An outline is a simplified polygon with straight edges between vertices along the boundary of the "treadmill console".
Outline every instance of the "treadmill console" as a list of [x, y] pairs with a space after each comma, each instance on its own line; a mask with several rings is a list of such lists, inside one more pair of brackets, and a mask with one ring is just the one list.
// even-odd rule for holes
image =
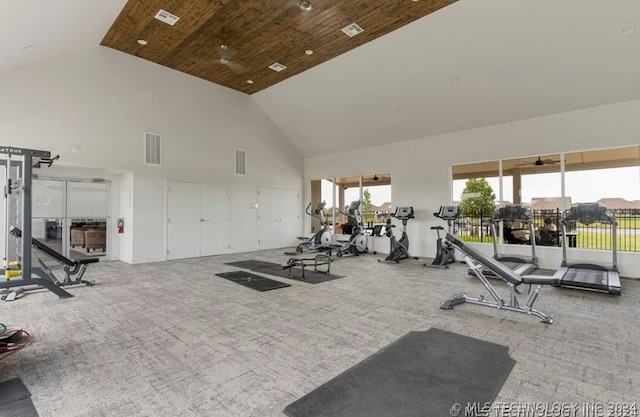
[[570, 222], [579, 222], [587, 225], [594, 223], [613, 224], [616, 222], [614, 216], [609, 214], [607, 208], [596, 203], [577, 203], [565, 212], [564, 221], [565, 223]]
[[498, 208], [492, 217], [492, 220], [498, 222], [502, 220], [513, 221], [517, 221], [528, 222], [530, 219], [529, 210], [525, 207], [518, 205], [511, 205], [507, 206]]

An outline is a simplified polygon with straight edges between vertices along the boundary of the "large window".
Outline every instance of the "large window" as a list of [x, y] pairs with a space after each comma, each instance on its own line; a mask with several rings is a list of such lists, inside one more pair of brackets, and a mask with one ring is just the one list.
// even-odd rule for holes
[[[453, 182], [452, 186], [454, 203], [466, 209], [458, 227], [463, 237], [469, 240], [487, 240], [486, 220], [492, 213], [493, 208], [511, 204], [523, 205], [530, 209], [535, 227], [539, 229], [546, 227], [560, 230], [563, 211], [578, 203], [596, 203], [607, 208], [616, 217], [618, 225], [618, 250], [640, 251], [640, 240], [636, 238], [640, 223], [640, 146], [622, 148], [543, 155], [458, 165], [452, 166]], [[568, 231], [573, 235], [572, 246], [596, 249], [609, 249], [611, 242], [611, 229], [601, 225], [593, 226], [578, 224]], [[549, 244], [560, 245], [558, 239]]]
[[[564, 180], [566, 197], [574, 203], [596, 203], [607, 208], [617, 221], [617, 249], [629, 251], [640, 251], [640, 239], [636, 238], [640, 225], [640, 147], [565, 153], [566, 164]], [[610, 225], [596, 223], [590, 224], [576, 223], [574, 233], [576, 246], [592, 248], [609, 249], [612, 243], [612, 231]]]
[[[326, 216], [330, 225], [335, 225], [337, 234], [341, 232], [339, 226], [347, 223], [347, 219], [339, 212], [345, 212], [352, 201], [358, 200], [362, 201], [360, 209], [367, 230], [372, 230], [375, 225], [384, 224], [388, 218], [391, 207], [391, 173], [383, 172], [334, 178], [314, 181], [311, 182], [311, 200], [316, 204], [321, 201], [326, 201]], [[335, 212], [335, 220], [332, 216]]]

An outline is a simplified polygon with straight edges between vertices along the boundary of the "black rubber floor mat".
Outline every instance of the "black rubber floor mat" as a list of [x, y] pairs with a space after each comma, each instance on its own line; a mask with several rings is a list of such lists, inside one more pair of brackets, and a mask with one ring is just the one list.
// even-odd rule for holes
[[288, 284], [273, 280], [245, 271], [231, 271], [233, 272], [220, 273], [216, 275], [252, 289], [259, 291], [266, 291], [291, 286]]
[[305, 268], [304, 273], [305, 277], [303, 281], [301, 268], [296, 267], [292, 268], [291, 275], [289, 277], [289, 271], [278, 264], [278, 267], [258, 269], [257, 272], [289, 279], [293, 279], [312, 284], [317, 284], [341, 278], [343, 278], [343, 276], [322, 273], [313, 271], [313, 266]]
[[224, 264], [232, 266], [246, 269], [254, 270], [266, 268], [271, 268], [278, 267], [279, 264], [268, 262], [257, 260], [245, 260], [241, 261], [226, 263]]
[[39, 417], [31, 399], [31, 394], [27, 388], [19, 378], [14, 378], [0, 383], [0, 417]]
[[508, 347], [433, 328], [423, 332], [410, 332], [376, 353], [286, 407], [284, 413], [291, 417], [322, 417], [339, 416], [362, 417], [387, 417], [391, 416], [414, 417], [472, 416], [485, 415], [482, 409], [486, 403], [491, 405], [516, 362], [508, 355]]
[[39, 417], [31, 398], [25, 398], [0, 407], [0, 417]]
[[0, 383], [0, 407], [10, 403], [27, 398], [29, 398], [31, 394], [20, 378], [14, 378]]

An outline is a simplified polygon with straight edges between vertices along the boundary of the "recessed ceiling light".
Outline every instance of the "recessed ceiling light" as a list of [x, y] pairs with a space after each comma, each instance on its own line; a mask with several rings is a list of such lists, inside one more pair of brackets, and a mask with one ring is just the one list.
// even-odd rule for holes
[[23, 48], [27, 51], [33, 51], [31, 50], [35, 49], [35, 45], [29, 45]]
[[305, 54], [307, 55], [311, 55], [315, 52], [314, 51], [310, 49], [306, 49], [308, 50], [305, 50]]
[[449, 83], [452, 84], [458, 84], [459, 80], [460, 79], [456, 76], [451, 76], [449, 79]]
[[138, 44], [143, 45], [143, 46], [148, 44], [148, 42], [146, 40], [142, 39], [138, 39], [137, 42]]
[[253, 84], [255, 82], [252, 80], [247, 80], [246, 82], [249, 84]]
[[301, 0], [299, 3], [299, 8], [304, 11], [309, 11], [313, 8], [312, 7], [311, 1], [307, 0]]
[[620, 32], [622, 34], [628, 34], [632, 32], [635, 28], [637, 26], [633, 23], [629, 23], [625, 24], [621, 27]]

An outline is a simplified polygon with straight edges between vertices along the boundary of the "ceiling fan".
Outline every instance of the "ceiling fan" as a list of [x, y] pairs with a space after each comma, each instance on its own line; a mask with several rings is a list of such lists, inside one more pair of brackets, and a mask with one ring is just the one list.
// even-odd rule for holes
[[389, 176], [385, 176], [381, 174], [381, 176], [378, 176], [377, 174], [373, 174], [375, 175], [369, 179], [363, 177], [363, 180], [368, 180], [376, 182], [379, 181], [389, 181], [390, 179], [390, 177]]
[[221, 44], [218, 48], [218, 57], [216, 60], [216, 62], [223, 65], [227, 67], [237, 74], [243, 74], [248, 71], [245, 67], [238, 63], [231, 60], [231, 57], [236, 53], [226, 44]]
[[556, 160], [548, 158], [547, 159], [543, 159], [539, 156], [537, 160], [530, 162], [521, 163], [514, 165], [517, 166], [539, 166], [554, 165], [560, 162], [560, 160]]

